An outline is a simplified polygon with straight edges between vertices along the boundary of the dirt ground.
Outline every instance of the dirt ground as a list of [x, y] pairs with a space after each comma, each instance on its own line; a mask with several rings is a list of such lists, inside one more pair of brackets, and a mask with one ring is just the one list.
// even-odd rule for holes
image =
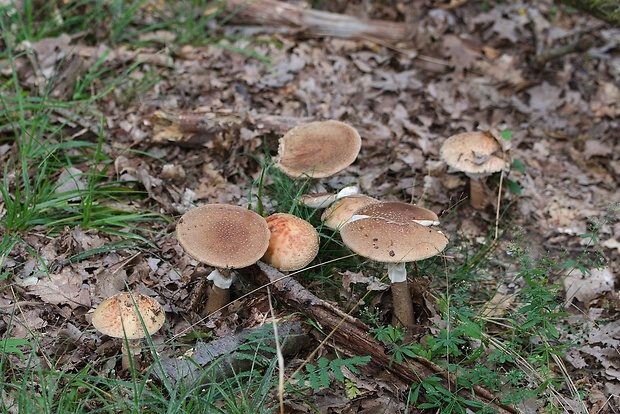
[[[155, 85], [127, 103], [121, 86], [98, 108], [107, 118], [105, 147], [116, 158], [110, 175], [135, 181], [146, 189], [149, 197], [137, 203], [173, 219], [169, 225], [156, 224], [151, 240], [157, 248], [125, 249], [54, 267], [50, 278], [37, 278], [38, 260], [23, 244], [5, 262], [5, 269], [15, 268], [16, 287], [4, 290], [0, 302], [3, 309], [21, 301], [20, 323], [11, 322], [10, 337], [28, 337], [28, 330], [49, 333], [44, 338], [69, 370], [110, 351], [90, 326], [88, 312], [104, 298], [125, 289], [125, 281], [134, 290], [157, 298], [166, 308], [169, 336], [185, 333], [196, 318], [192, 308], [192, 276], [198, 264], [185, 255], [173, 236], [174, 221], [192, 206], [212, 202], [245, 205], [267, 151], [275, 157], [279, 137], [291, 126], [311, 120], [337, 119], [355, 126], [363, 137], [361, 153], [354, 164], [324, 182], [332, 190], [355, 182], [364, 193], [380, 199], [415, 202], [440, 214], [442, 228], [452, 238], [447, 260], [463, 260], [458, 245], [469, 244], [472, 252], [489, 242], [495, 231], [499, 179], [488, 180], [489, 206], [478, 211], [469, 206], [467, 177], [449, 170], [438, 156], [443, 139], [457, 133], [482, 129], [499, 136], [510, 130], [511, 140], [502, 139], [514, 163], [502, 181], [497, 261], [510, 243], [520, 236], [534, 257], [584, 258], [603, 265], [603, 271], [552, 282], [564, 283], [569, 314], [565, 338], [575, 339], [581, 333], [581, 348], [570, 351], [565, 360], [572, 379], [592, 391], [587, 401], [589, 412], [618, 412], [612, 404], [620, 404], [620, 325], [617, 278], [620, 273], [620, 191], [620, 31], [582, 13], [568, 11], [547, 1], [486, 3], [470, 1], [454, 7], [429, 0], [416, 3], [352, 1], [334, 3], [332, 11], [347, 15], [406, 23], [411, 37], [395, 44], [321, 36], [306, 37], [303, 29], [279, 30], [264, 26], [227, 23], [214, 32], [242, 39], [221, 41], [225, 46], [175, 46], [170, 32], [149, 33], [150, 46], [137, 49], [110, 49], [104, 64], [122, 68], [131, 62], [144, 61], [131, 76], [137, 82], [154, 71], [159, 77]], [[41, 230], [23, 236], [47, 264], [61, 263], [72, 255], [116, 241], [111, 235], [75, 228], [50, 238]], [[80, 44], [80, 40], [68, 39], [42, 51], [53, 61], [58, 49], [79, 54], [87, 66], [103, 55], [102, 49]], [[217, 337], [249, 324], [237, 315], [224, 323], [202, 322], [198, 329], [213, 329]], [[175, 120], [181, 114], [193, 114], [203, 120], [202, 131], [183, 130]], [[497, 289], [505, 292], [516, 269], [498, 266]], [[543, 56], [565, 45], [573, 45], [569, 52], [545, 61]], [[25, 59], [22, 72], [24, 84], [30, 82]], [[596, 230], [596, 239], [581, 237]], [[251, 297], [239, 307], [252, 305]], [[278, 208], [267, 204], [267, 213]], [[584, 328], [577, 333], [568, 326]]]

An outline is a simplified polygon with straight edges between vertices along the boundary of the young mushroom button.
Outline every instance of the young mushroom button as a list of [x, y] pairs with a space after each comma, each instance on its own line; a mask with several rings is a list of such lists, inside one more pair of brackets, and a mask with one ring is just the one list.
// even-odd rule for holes
[[487, 203], [485, 196], [484, 183], [485, 178], [508, 167], [509, 162], [503, 151], [501, 146], [495, 138], [482, 132], [468, 132], [451, 136], [445, 140], [440, 149], [440, 157], [448, 166], [457, 171], [465, 173], [470, 179], [470, 204], [477, 209], [484, 208]]
[[206, 306], [202, 314], [208, 314], [228, 304], [230, 293], [229, 289], [233, 281], [230, 270], [250, 266], [261, 258], [269, 246], [270, 231], [264, 218], [252, 211], [238, 206], [221, 204], [208, 204], [191, 210], [184, 214], [177, 225], [176, 234], [178, 242], [189, 255], [200, 262], [215, 268], [208, 278], [214, 282], [213, 290], [207, 300]]

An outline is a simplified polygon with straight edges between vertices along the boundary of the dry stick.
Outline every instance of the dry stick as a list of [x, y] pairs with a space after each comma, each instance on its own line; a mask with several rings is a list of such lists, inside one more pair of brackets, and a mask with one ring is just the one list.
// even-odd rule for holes
[[231, 19], [232, 22], [238, 22], [242, 24], [257, 24], [273, 27], [286, 26], [309, 37], [330, 36], [342, 38], [363, 40], [374, 39], [385, 42], [396, 42], [405, 40], [408, 34], [407, 26], [403, 23], [381, 20], [363, 20], [347, 15], [303, 8], [295, 5], [273, 0], [228, 0], [226, 4], [226, 10], [235, 14]]
[[[288, 278], [277, 270], [265, 264], [259, 262], [257, 266], [240, 270], [258, 283], [274, 286], [275, 290], [274, 294], [289, 305], [311, 317], [325, 330], [330, 332], [331, 337], [341, 348], [344, 353], [351, 356], [362, 355], [371, 355], [369, 366], [377, 370], [387, 370], [400, 380], [406, 383], [420, 382], [431, 376], [438, 375], [444, 378], [444, 383], [455, 382], [455, 376], [436, 364], [424, 358], [420, 357], [411, 360], [404, 364], [400, 364], [392, 360], [387, 349], [381, 343], [367, 334], [369, 327], [358, 319], [345, 313], [335, 306], [313, 295], [294, 279]], [[473, 386], [472, 388], [477, 399], [498, 409], [499, 413], [518, 413], [513, 407], [500, 403], [492, 392], [479, 386]], [[465, 390], [458, 392], [464, 399], [473, 397]]]
[[[176, 142], [180, 144], [187, 143], [195, 146], [211, 140], [214, 134], [235, 131], [245, 128], [263, 133], [283, 134], [295, 126], [316, 120], [312, 117], [295, 117], [264, 114], [247, 114], [222, 111], [207, 112], [203, 111], [190, 111], [178, 112], [158, 110], [151, 117], [154, 127], [154, 141]], [[170, 128], [175, 129], [184, 136], [180, 137], [168, 133]]]

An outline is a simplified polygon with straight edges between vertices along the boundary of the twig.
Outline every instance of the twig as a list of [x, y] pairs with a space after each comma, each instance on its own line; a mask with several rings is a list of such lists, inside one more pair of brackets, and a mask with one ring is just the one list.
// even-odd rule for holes
[[347, 15], [303, 8], [289, 3], [271, 0], [227, 0], [226, 9], [235, 15], [230, 20], [247, 24], [258, 24], [273, 27], [285, 26], [296, 32], [310, 37], [329, 36], [349, 39], [368, 40], [376, 39], [383, 42], [396, 42], [405, 40], [409, 32], [404, 23], [381, 20], [363, 20]]
[[593, 44], [593, 39], [588, 36], [582, 36], [564, 45], [555, 46], [538, 51], [534, 60], [534, 66], [539, 69], [543, 67], [550, 61], [555, 60], [572, 53], [582, 53], [589, 49]]

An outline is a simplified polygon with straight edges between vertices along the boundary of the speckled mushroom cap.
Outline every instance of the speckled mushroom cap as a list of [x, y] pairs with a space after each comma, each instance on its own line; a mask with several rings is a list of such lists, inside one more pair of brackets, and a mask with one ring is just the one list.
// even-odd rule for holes
[[271, 235], [269, 246], [262, 259], [266, 263], [274, 267], [283, 271], [291, 271], [301, 269], [310, 263], [317, 256], [319, 245], [319, 235], [315, 228], [308, 222], [294, 215], [285, 213], [276, 213], [266, 218]]
[[261, 258], [269, 245], [270, 232], [264, 218], [252, 211], [238, 206], [222, 204], [208, 204], [193, 209], [184, 214], [177, 224], [176, 233], [178, 242], [189, 255], [198, 261], [217, 268], [243, 268], [251, 265]]
[[[380, 203], [363, 207], [355, 212], [355, 216], [365, 217], [346, 223], [340, 230], [342, 240], [352, 251], [359, 255], [376, 261], [396, 263], [422, 260], [436, 255], [446, 247], [448, 240], [444, 234], [429, 227], [417, 223], [412, 217], [421, 217], [417, 214], [412, 214], [413, 209], [408, 209], [405, 214], [399, 214], [393, 210], [388, 210], [389, 204], [409, 204], [403, 203]], [[426, 219], [431, 217], [424, 212]]]
[[327, 208], [322, 214], [321, 219], [324, 225], [334, 230], [338, 229], [348, 221], [359, 208], [372, 204], [378, 203], [380, 201], [365, 195], [359, 194], [338, 199]]
[[440, 149], [440, 157], [450, 167], [467, 174], [481, 174], [485, 175], [501, 171], [508, 166], [508, 160], [504, 156], [501, 146], [493, 137], [481, 132], [467, 132], [451, 136], [445, 140]]
[[[158, 331], [162, 326], [165, 320], [165, 314], [161, 305], [154, 299], [144, 295], [135, 293], [131, 295], [127, 292], [123, 292], [102, 301], [95, 310], [92, 316], [92, 322], [97, 330], [106, 335], [117, 338], [138, 339], [151, 335]], [[144, 327], [140, 319], [144, 322]]]
[[358, 132], [351, 126], [339, 121], [331, 120], [327, 121], [313, 122], [298, 126], [288, 131], [279, 141], [278, 156], [276, 166], [289, 176], [296, 178], [305, 175], [315, 178], [322, 178], [330, 176], [342, 170], [354, 162], [361, 148], [361, 138]]
[[360, 216], [367, 216], [381, 218], [397, 224], [406, 224], [415, 223], [427, 226], [439, 224], [439, 218], [434, 212], [416, 205], [402, 202], [393, 201], [391, 202], [384, 202], [371, 204], [363, 206], [356, 210], [354, 214]]

